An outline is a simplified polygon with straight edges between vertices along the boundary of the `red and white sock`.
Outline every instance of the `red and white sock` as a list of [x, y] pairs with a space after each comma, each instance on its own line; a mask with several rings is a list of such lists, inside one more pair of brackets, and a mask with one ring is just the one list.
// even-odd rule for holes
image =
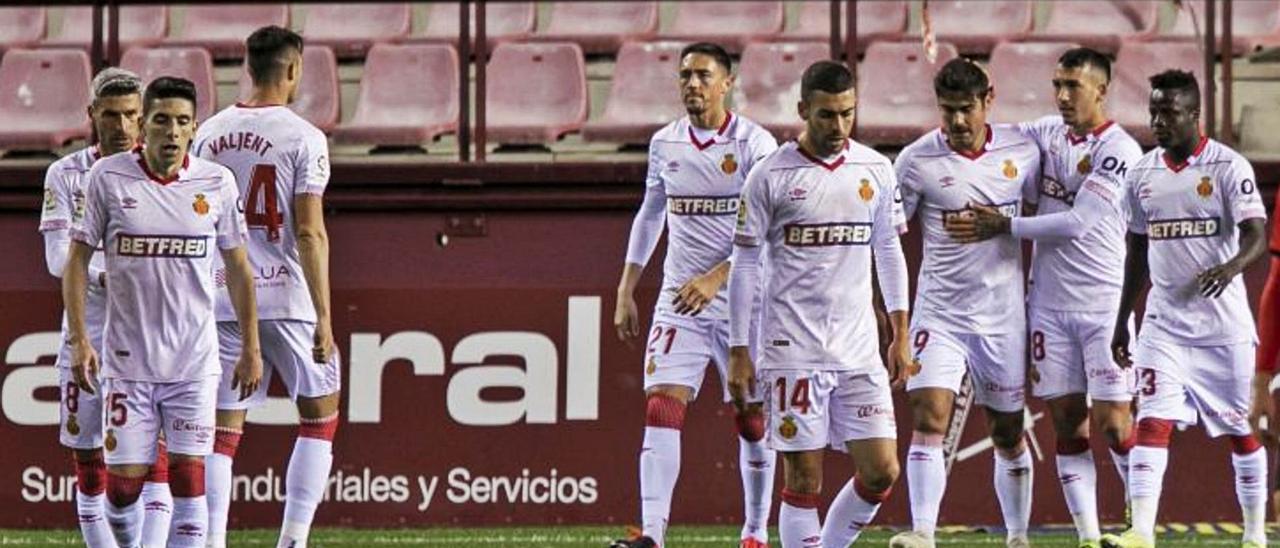
[[145, 477], [129, 478], [108, 473], [107, 482], [107, 502], [105, 506], [106, 518], [117, 546], [121, 548], [139, 548], [141, 539], [141, 527], [144, 509], [138, 501], [142, 491]]
[[1032, 502], [1033, 468], [1030, 453], [1025, 447], [1017, 455], [1011, 456], [1005, 451], [997, 448], [995, 452], [994, 465], [994, 484], [1009, 538], [1027, 537]]
[[928, 434], [916, 431], [913, 435], [907, 456], [906, 465], [913, 530], [924, 534], [930, 537], [934, 535], [941, 502], [946, 488], [946, 467], [943, 454], [941, 434]]
[[1060, 438], [1057, 443], [1057, 454], [1056, 458], [1058, 477], [1066, 503], [1076, 528], [1079, 540], [1084, 541], [1097, 541], [1101, 537], [1096, 498], [1096, 466], [1089, 444], [1088, 438]]
[[673, 491], [679, 475], [681, 460], [681, 431], [685, 416], [686, 404], [678, 399], [660, 394], [652, 394], [646, 400], [646, 413], [643, 445], [639, 456], [642, 526], [642, 534], [653, 539], [658, 546], [665, 545], [665, 534], [669, 519]]
[[1232, 436], [1233, 453], [1232, 460], [1235, 476], [1235, 488], [1243, 516], [1244, 530], [1242, 542], [1255, 541], [1265, 546], [1266, 542], [1265, 520], [1268, 494], [1267, 469], [1267, 458], [1266, 451], [1252, 435], [1246, 436]]
[[278, 546], [290, 548], [302, 548], [306, 546], [314, 515], [324, 497], [333, 460], [332, 444], [338, 424], [337, 412], [327, 417], [315, 419], [303, 418], [287, 470], [286, 479], [286, 498], [283, 521]]
[[100, 454], [92, 460], [85, 462], [75, 461], [75, 468], [77, 479], [76, 507], [79, 525], [85, 544], [90, 548], [115, 548], [111, 530], [106, 519], [104, 503], [107, 480], [106, 466]]
[[208, 518], [208, 509], [205, 494], [205, 470], [203, 458], [193, 459], [174, 459], [170, 467], [170, 486], [173, 496], [173, 517], [167, 547], [202, 548], [206, 545], [206, 534]]
[[761, 412], [750, 412], [736, 416], [739, 438], [739, 465], [742, 481], [744, 501], [744, 523], [741, 533], [740, 539], [753, 538], [767, 545], [768, 539], [768, 520], [771, 508], [776, 453], [766, 447], [764, 440], [764, 418]]
[[844, 485], [833, 501], [828, 511], [822, 529], [822, 545], [827, 548], [845, 548], [856, 541], [865, 527], [872, 522], [883, 501], [887, 498], [890, 490], [876, 492], [864, 485], [856, 477]]
[[226, 534], [233, 487], [233, 463], [242, 435], [242, 430], [220, 426], [215, 429], [214, 451], [205, 458], [205, 485], [209, 519], [207, 534], [207, 545], [211, 548], [226, 548]]
[[794, 493], [784, 488], [782, 492], [782, 503], [779, 515], [779, 534], [783, 548], [819, 548], [823, 546], [822, 539], [822, 529], [817, 509], [819, 497], [815, 494], [806, 494]]
[[141, 541], [144, 546], [165, 546], [170, 529], [173, 507], [173, 499], [170, 491], [168, 470], [169, 462], [165, 444], [161, 441], [157, 448], [157, 457], [146, 476], [141, 498], [144, 509], [144, 516]]
[[1138, 426], [1137, 445], [1130, 453], [1129, 470], [1129, 483], [1132, 513], [1132, 529], [1149, 541], [1153, 541], [1156, 521], [1163, 480], [1168, 465], [1168, 446], [1172, 433], [1173, 423], [1167, 420], [1147, 418], [1140, 421]]

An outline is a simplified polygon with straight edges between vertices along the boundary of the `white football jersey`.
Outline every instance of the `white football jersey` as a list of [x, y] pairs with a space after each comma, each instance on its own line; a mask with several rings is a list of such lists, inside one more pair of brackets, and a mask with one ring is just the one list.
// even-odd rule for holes
[[[88, 147], [64, 156], [48, 167], [44, 183], [44, 199], [39, 228], [40, 232], [71, 230], [73, 225], [80, 222], [84, 212], [85, 197], [84, 184], [90, 169], [99, 157], [97, 147]], [[91, 277], [88, 281], [84, 311], [87, 333], [95, 349], [100, 349], [106, 313], [106, 293], [98, 288], [98, 281]], [[91, 255], [90, 271], [104, 271], [106, 263], [100, 248]], [[67, 316], [64, 310], [61, 325], [62, 339], [66, 340], [69, 332]], [[57, 366], [66, 367], [70, 365], [58, 360]]]
[[[227, 166], [234, 174], [244, 206], [246, 223], [250, 231], [248, 251], [254, 273], [259, 317], [263, 320], [296, 320], [316, 322], [316, 315], [301, 264], [294, 225], [294, 197], [301, 194], [323, 195], [329, 180], [330, 168], [326, 137], [323, 133], [285, 106], [250, 107], [236, 105], [227, 108], [205, 121], [198, 131], [192, 150], [194, 155]], [[223, 276], [219, 276], [217, 315], [218, 321], [235, 321], [235, 316]]]
[[108, 281], [107, 317], [101, 361], [106, 378], [163, 383], [192, 380], [220, 374], [214, 314], [213, 258], [222, 250], [243, 246], [247, 236], [243, 218], [237, 207], [238, 195], [231, 173], [223, 166], [188, 156], [175, 178], [163, 179], [148, 170], [139, 149], [100, 159], [87, 177], [84, 221], [72, 228], [72, 238], [91, 246], [104, 246]]
[[1141, 331], [1143, 337], [1194, 346], [1215, 346], [1257, 341], [1256, 331], [1242, 276], [1237, 276], [1219, 297], [1207, 298], [1200, 295], [1197, 274], [1234, 258], [1239, 248], [1239, 223], [1248, 219], [1265, 219], [1266, 214], [1251, 164], [1238, 153], [1216, 141], [1204, 137], [1191, 156], [1180, 165], [1169, 164], [1162, 147], [1158, 147], [1145, 155], [1129, 172], [1130, 231], [1147, 235], [1149, 241], [1148, 258], [1152, 287], [1148, 295]]
[[913, 323], [918, 328], [973, 333], [1011, 333], [1024, 331], [1025, 322], [1021, 243], [1009, 234], [976, 243], [960, 243], [953, 240], [943, 226], [949, 220], [968, 213], [969, 204], [980, 204], [998, 208], [1005, 216], [1014, 217], [1020, 214], [1023, 200], [1035, 191], [1041, 168], [1039, 150], [1033, 141], [1008, 125], [988, 125], [985, 149], [973, 155], [954, 152], [941, 131], [936, 129], [918, 139], [901, 152], [894, 163], [907, 219], [919, 212], [923, 244], [923, 262], [919, 269]]
[[883, 367], [878, 352], [878, 332], [872, 304], [873, 245], [887, 238], [898, 238], [897, 230], [903, 219], [891, 161], [869, 147], [850, 141], [841, 155], [825, 160], [810, 156], [795, 141], [784, 144], [752, 171], [743, 194], [744, 203], [734, 241], [741, 246], [765, 246], [762, 255], [770, 267], [765, 269], [759, 340], [759, 369], [809, 369], [854, 371]]
[[1127, 210], [1125, 200], [1125, 175], [1142, 157], [1141, 147], [1117, 123], [1109, 122], [1084, 136], [1075, 136], [1057, 115], [1018, 125], [1021, 130], [1036, 141], [1042, 153], [1043, 172], [1037, 193], [1027, 198], [1038, 205], [1038, 216], [1072, 210], [1078, 192], [1090, 192], [1112, 206], [1112, 210], [1080, 238], [1059, 240], [1038, 240], [1034, 242], [1034, 253], [1031, 267], [1029, 304], [1040, 309], [1081, 312], [1114, 312], [1118, 307], [1124, 268]]

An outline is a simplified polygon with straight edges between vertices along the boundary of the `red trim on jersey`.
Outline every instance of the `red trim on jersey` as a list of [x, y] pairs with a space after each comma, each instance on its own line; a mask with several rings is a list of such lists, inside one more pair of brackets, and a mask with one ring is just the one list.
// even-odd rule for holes
[[182, 165], [179, 172], [168, 178], [162, 177], [154, 173], [147, 164], [146, 159], [141, 147], [135, 148], [135, 150], [138, 154], [138, 163], [146, 175], [153, 181], [162, 185], [167, 185], [176, 181], [180, 178], [180, 171], [189, 167], [189, 155], [184, 155]]
[[[692, 144], [700, 151], [704, 150], [715, 143], [715, 135], [704, 142], [698, 140], [692, 123], [688, 128], [689, 137]], [[716, 136], [723, 135], [729, 126], [733, 118], [732, 111], [726, 111], [726, 117], [717, 131]]]
[[249, 105], [242, 102], [236, 102], [235, 106], [239, 108], [250, 109], [262, 108], [279, 107], [286, 106], [283, 104], [275, 104], [253, 105]]
[[[805, 158], [814, 163], [823, 167], [829, 171], [833, 171], [842, 166], [845, 161], [845, 156], [842, 154], [831, 162], [827, 162], [815, 156], [805, 149], [797, 142], [797, 151]], [[843, 151], [847, 151], [850, 147], [847, 139]]]
[[992, 142], [993, 134], [990, 124], [985, 124], [986, 136], [982, 147], [977, 152], [957, 150], [953, 146], [952, 148], [948, 138], [947, 142], [948, 147], [956, 153], [970, 160], [976, 160], [985, 154], [987, 150], [987, 146]]
[[1199, 156], [1207, 146], [1209, 139], [1201, 133], [1200, 140], [1191, 155], [1178, 164], [1173, 164], [1169, 158], [1167, 150], [1160, 156], [1167, 167], [1176, 173], [1186, 168], [1190, 163], [1191, 158]]
[[1109, 120], [1084, 135], [1077, 135], [1073, 133], [1069, 126], [1066, 135], [1070, 144], [1075, 145], [1085, 141], [1091, 135], [1095, 137], [1098, 137], [1105, 131], [1114, 124], [1114, 120]]

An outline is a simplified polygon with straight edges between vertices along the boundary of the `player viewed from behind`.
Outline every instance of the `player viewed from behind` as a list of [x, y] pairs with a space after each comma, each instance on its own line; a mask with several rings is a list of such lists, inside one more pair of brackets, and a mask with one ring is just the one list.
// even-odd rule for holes
[[[802, 76], [799, 112], [806, 126], [798, 140], [784, 145], [754, 168], [744, 189], [730, 283], [730, 389], [736, 405], [744, 406], [758, 394], [766, 399], [768, 444], [783, 455], [785, 483], [779, 520], [782, 547], [848, 547], [874, 517], [899, 473], [890, 383], [900, 383], [909, 373], [907, 268], [896, 230], [903, 222], [892, 165], [884, 156], [849, 139], [856, 103], [853, 73], [842, 64], [823, 60], [810, 66]], [[840, 489], [822, 526], [817, 510], [822, 484], [824, 450], [829, 446], [850, 453], [857, 474]], [[871, 283], [873, 258], [894, 334], [887, 365], [880, 359]], [[753, 363], [751, 330], [758, 300], [760, 305], [759, 377]], [[760, 275], [762, 255], [767, 256], [767, 274]]]
[[[204, 457], [212, 448], [218, 372], [217, 335], [213, 319], [213, 254], [222, 253], [236, 311], [248, 334], [236, 371], [236, 383], [248, 394], [257, 386], [261, 372], [250, 265], [243, 247], [246, 236], [232, 174], [223, 167], [186, 155], [195, 128], [196, 92], [191, 81], [161, 76], [148, 86], [143, 97], [141, 127], [144, 146], [129, 153], [113, 155], [94, 164], [87, 179], [83, 221], [73, 226], [71, 250], [63, 280], [63, 298], [67, 309], [73, 373], [80, 390], [103, 393], [107, 474], [106, 514], [117, 543], [122, 548], [138, 547], [142, 506], [137, 503], [149, 465], [155, 460], [157, 439], [162, 431], [168, 443], [174, 512], [166, 546], [204, 547], [207, 510], [204, 495]], [[108, 297], [106, 327], [102, 343], [102, 382], [97, 384], [99, 357], [87, 332], [85, 298], [91, 254], [100, 243], [104, 249]]]
[[894, 161], [907, 218], [919, 212], [924, 245], [912, 325], [912, 342], [922, 370], [908, 381], [914, 426], [907, 462], [913, 530], [893, 537], [891, 547], [933, 546], [938, 513], [947, 482], [942, 442], [966, 371], [972, 378], [976, 403], [986, 408], [994, 446], [994, 485], [1008, 533], [1007, 546], [1026, 546], [1032, 494], [1032, 461], [1024, 442], [1025, 328], [1021, 244], [1008, 234], [977, 243], [966, 243], [949, 234], [945, 228], [958, 219], [973, 216], [973, 205], [987, 206], [1011, 217], [1019, 214], [1024, 198], [1034, 193], [1040, 172], [1040, 153], [1034, 142], [1010, 126], [991, 126], [985, 122], [994, 97], [986, 71], [971, 61], [958, 59], [946, 63], [933, 79], [942, 126], [913, 142]]
[[[70, 154], [51, 164], [46, 173], [43, 209], [39, 229], [44, 239], [46, 264], [52, 276], [62, 278], [71, 243], [70, 231], [83, 215], [85, 195], [84, 183], [90, 169], [98, 159], [134, 149], [138, 142], [142, 83], [136, 74], [117, 68], [108, 68], [96, 75], [90, 86], [94, 97], [87, 111], [97, 135], [97, 144]], [[102, 453], [102, 401], [100, 392], [81, 391], [72, 374], [68, 324], [64, 315], [62, 343], [57, 360], [61, 398], [60, 442], [73, 450], [77, 480], [77, 514], [86, 545], [92, 548], [115, 545], [104, 515], [103, 496], [106, 486], [107, 473]], [[150, 545], [162, 546], [167, 536], [172, 503], [167, 484], [167, 460], [162, 449], [149, 473], [141, 498], [146, 508], [142, 541]], [[106, 313], [106, 268], [102, 251], [94, 251], [89, 262], [84, 314], [88, 337], [94, 349], [100, 354]]]
[[1096, 469], [1089, 443], [1090, 429], [1104, 433], [1121, 480], [1126, 483], [1128, 454], [1133, 444], [1130, 404], [1132, 377], [1111, 359], [1110, 346], [1123, 276], [1125, 249], [1125, 174], [1143, 155], [1138, 144], [1106, 115], [1104, 104], [1110, 84], [1110, 60], [1094, 50], [1078, 47], [1061, 55], [1052, 80], [1060, 116], [1048, 116], [1018, 127], [1038, 144], [1044, 164], [1037, 196], [1027, 198], [1039, 204], [1036, 217], [1009, 217], [992, 208], [974, 204], [974, 218], [959, 218], [947, 227], [953, 238], [964, 241], [982, 241], [1005, 234], [1035, 241], [1029, 300], [1030, 354], [1034, 370], [1033, 393], [1048, 404], [1057, 437], [1057, 464], [1059, 480], [1082, 547], [1097, 546], [1101, 537], [1097, 508]]
[[[777, 148], [776, 140], [756, 123], [727, 110], [724, 101], [734, 82], [729, 55], [718, 44], [694, 43], [681, 52], [678, 74], [679, 89], [688, 115], [666, 125], [651, 138], [645, 196], [632, 226], [625, 264], [618, 291], [614, 320], [620, 339], [630, 342], [643, 336], [646, 403], [644, 439], [639, 459], [643, 532], [637, 538], [615, 542], [614, 547], [664, 546], [673, 493], [680, 468], [680, 438], [687, 404], [696, 397], [708, 365], [714, 364], [725, 382], [728, 362], [729, 314], [726, 290], [735, 216], [739, 210], [739, 193], [755, 163]], [[767, 522], [771, 504], [774, 456], [763, 444], [763, 416], [758, 397], [739, 407], [736, 417], [745, 512], [741, 547], [767, 546]], [[662, 285], [648, 334], [641, 333], [634, 290], [665, 226], [670, 225]]]
[[249, 230], [248, 254], [254, 270], [263, 356], [267, 367], [259, 389], [246, 400], [233, 387], [234, 363], [245, 341], [227, 291], [218, 292], [217, 315], [223, 379], [219, 386], [216, 443], [207, 471], [210, 494], [210, 546], [225, 547], [227, 516], [232, 490], [232, 464], [249, 407], [263, 404], [272, 372], [278, 374], [298, 406], [301, 423], [285, 476], [286, 499], [279, 546], [305, 547], [314, 514], [323, 498], [333, 460], [332, 443], [338, 423], [340, 369], [332, 332], [329, 275], [329, 246], [323, 215], [322, 197], [330, 175], [326, 136], [284, 105], [294, 100], [302, 73], [303, 38], [290, 30], [272, 26], [257, 30], [247, 39], [248, 69], [253, 82], [253, 94], [247, 102], [227, 108], [205, 122], [196, 136], [195, 155], [227, 166], [234, 173]]
[[[1128, 170], [1130, 219], [1123, 289], [1112, 347], [1115, 359], [1123, 367], [1136, 366], [1138, 401], [1137, 445], [1131, 453], [1129, 478], [1133, 526], [1120, 537], [1104, 538], [1104, 545], [1129, 548], [1152, 546], [1159, 499], [1168, 462], [1168, 446], [1175, 423], [1187, 425], [1202, 421], [1210, 437], [1230, 436], [1237, 494], [1244, 517], [1244, 547], [1265, 547], [1266, 453], [1250, 430], [1249, 418], [1255, 362], [1256, 332], [1241, 273], [1265, 254], [1265, 212], [1250, 163], [1236, 152], [1200, 133], [1200, 88], [1193, 74], [1171, 69], [1151, 77], [1150, 113], [1152, 129], [1159, 145]], [[1151, 286], [1136, 346], [1130, 357], [1128, 321], [1140, 291], [1150, 278]]]

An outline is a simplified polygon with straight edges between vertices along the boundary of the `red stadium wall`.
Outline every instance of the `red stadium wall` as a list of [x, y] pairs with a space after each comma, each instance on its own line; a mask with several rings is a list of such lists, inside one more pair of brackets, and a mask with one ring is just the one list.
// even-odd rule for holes
[[[345, 365], [342, 423], [337, 435], [334, 483], [317, 519], [323, 524], [356, 526], [633, 523], [638, 519], [636, 458], [642, 429], [641, 350], [618, 343], [611, 325], [614, 292], [631, 214], [624, 211], [584, 212], [489, 213], [485, 237], [455, 237], [443, 248], [434, 237], [446, 224], [446, 214], [373, 214], [343, 211], [331, 217], [335, 321]], [[0, 393], [4, 420], [0, 420], [0, 527], [68, 527], [75, 523], [69, 498], [73, 476], [67, 452], [57, 445], [57, 395], [52, 360], [57, 348], [60, 303], [55, 282], [45, 273], [34, 214], [0, 215], [0, 253], [7, 261], [0, 273]], [[674, 523], [736, 523], [742, 513], [735, 436], [730, 416], [714, 388], [692, 407], [684, 437], [684, 463], [672, 513]], [[1165, 520], [1239, 520], [1230, 473], [1229, 449], [1194, 429], [1176, 436], [1161, 516]], [[238, 462], [232, 526], [274, 526], [280, 517], [283, 474], [295, 426], [259, 423], [248, 428]], [[973, 414], [963, 445], [975, 453], [955, 466], [941, 516], [943, 523], [1000, 523], [999, 510], [991, 489], [991, 450], [981, 448], [983, 419]], [[1037, 450], [1035, 522], [1070, 523], [1054, 473], [1051, 427], [1036, 403], [1033, 436]], [[1103, 519], [1119, 521], [1122, 509], [1121, 490], [1104, 448], [1097, 446]], [[879, 519], [896, 525], [909, 522], [905, 477]], [[844, 455], [831, 453], [824, 492], [832, 496], [852, 471]], [[268, 422], [288, 422], [288, 403], [276, 400], [272, 411], [255, 416]], [[641, 302], [652, 304], [661, 257], [654, 258]], [[1266, 267], [1248, 272], [1251, 295], [1258, 295]], [[910, 430], [907, 411], [900, 405], [898, 416], [903, 451]], [[918, 240], [907, 243], [917, 264]]]

